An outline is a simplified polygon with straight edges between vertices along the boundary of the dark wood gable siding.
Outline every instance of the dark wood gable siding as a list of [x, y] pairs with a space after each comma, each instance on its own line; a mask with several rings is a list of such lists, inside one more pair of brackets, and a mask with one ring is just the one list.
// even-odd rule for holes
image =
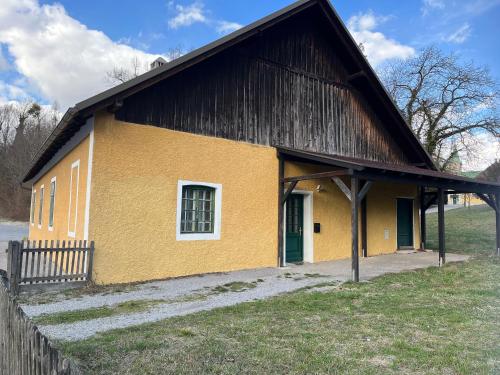
[[123, 106], [115, 115], [118, 120], [142, 124], [147, 124], [182, 131], [266, 145], [278, 145], [311, 151], [357, 157], [386, 162], [407, 163], [408, 159], [360, 94], [346, 84], [347, 73], [336, 53], [334, 40], [329, 40], [317, 19], [303, 15], [300, 20], [292, 20], [258, 36], [213, 58], [127, 98]]

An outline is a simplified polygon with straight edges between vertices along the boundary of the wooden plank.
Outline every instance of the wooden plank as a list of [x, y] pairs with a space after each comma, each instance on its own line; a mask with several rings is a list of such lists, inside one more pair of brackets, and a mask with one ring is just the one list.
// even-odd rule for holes
[[420, 195], [419, 199], [420, 207], [420, 227], [421, 247], [420, 245], [421, 250], [425, 250], [426, 238], [426, 210], [425, 199], [426, 195], [425, 191], [425, 187], [421, 187], [420, 190]]
[[282, 204], [283, 205], [285, 204], [289, 196], [292, 192], [298, 183], [298, 181], [292, 181], [288, 187], [285, 193], [284, 194]]
[[[64, 249], [66, 250], [65, 253], [66, 262], [65, 267], [65, 275], [68, 275], [69, 273], [69, 262], [71, 247], [69, 241], [68, 242], [68, 249]], [[67, 280], [66, 278], [65, 280]]]
[[[66, 254], [66, 241], [64, 240], [63, 239], [60, 254], [61, 260], [60, 258], [59, 267], [59, 271], [58, 273], [59, 277], [57, 280], [61, 281], [62, 280], [63, 268], [65, 259], [64, 258]], [[68, 246], [70, 246], [70, 241], [68, 241]]]
[[81, 274], [80, 261], [81, 256], [81, 252], [78, 248], [76, 251], [77, 256], [76, 271], [77, 274]]
[[50, 245], [49, 256], [48, 265], [47, 276], [51, 275], [53, 260], [53, 256], [54, 242], [55, 241], [51, 240]]
[[443, 189], [439, 188], [438, 191], [438, 231], [439, 253], [439, 266], [443, 266], [445, 263], [445, 231], [444, 202], [444, 198]]
[[495, 195], [496, 213], [495, 218], [496, 216], [496, 255], [500, 257], [500, 193], [496, 193]]
[[89, 257], [87, 273], [87, 278], [86, 278], [88, 282], [92, 282], [93, 268], [94, 250], [94, 241], [90, 241], [89, 253]]
[[297, 182], [306, 180], [310, 180], [328, 178], [348, 175], [348, 170], [346, 169], [341, 169], [343, 170], [338, 170], [327, 172], [316, 173], [316, 174], [305, 175], [290, 177], [283, 178], [284, 183], [293, 182]]
[[58, 240], [56, 240], [55, 257], [54, 259], [53, 270], [52, 276], [55, 277], [57, 274], [58, 265], [59, 259], [60, 241]]
[[[331, 180], [338, 186], [340, 190], [344, 193], [348, 200], [352, 202], [351, 190], [346, 185], [339, 177], [332, 177]], [[352, 177], [351, 180], [352, 182]]]
[[361, 201], [365, 198], [365, 194], [366, 195], [373, 184], [373, 182], [371, 181], [365, 181], [365, 182], [358, 194], [358, 201], [362, 202]]
[[364, 257], [368, 257], [368, 250], [367, 245], [368, 247], [367, 238], [367, 197], [365, 196], [361, 201], [361, 238], [362, 256]]
[[495, 201], [493, 200], [485, 194], [481, 194], [477, 193], [476, 195], [493, 209], [493, 210], [497, 211], [497, 207]]
[[351, 211], [351, 225], [352, 247], [352, 252], [351, 256], [352, 260], [352, 281], [357, 282], [359, 281], [359, 256], [358, 252], [359, 248], [358, 241], [358, 212], [359, 208], [358, 191], [358, 187], [359, 181], [357, 177], [352, 177], [351, 180]]

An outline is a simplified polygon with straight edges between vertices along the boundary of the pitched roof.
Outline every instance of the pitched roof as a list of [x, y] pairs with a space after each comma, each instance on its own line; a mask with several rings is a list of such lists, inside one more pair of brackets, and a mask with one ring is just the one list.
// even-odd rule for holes
[[110, 106], [137, 92], [202, 61], [261, 32], [266, 29], [288, 18], [314, 6], [320, 6], [335, 31], [341, 39], [344, 47], [350, 56], [359, 65], [359, 71], [352, 80], [363, 80], [371, 87], [374, 93], [391, 114], [394, 120], [398, 125], [403, 135], [419, 158], [428, 168], [436, 169], [431, 157], [413, 133], [368, 62], [349, 33], [346, 27], [328, 0], [300, 0], [226, 36], [155, 69], [149, 71], [135, 78], [87, 99], [68, 109], [60, 122], [36, 154], [31, 165], [24, 175], [23, 182], [30, 180], [57, 151], [82, 125], [85, 119], [91, 116], [96, 111]]

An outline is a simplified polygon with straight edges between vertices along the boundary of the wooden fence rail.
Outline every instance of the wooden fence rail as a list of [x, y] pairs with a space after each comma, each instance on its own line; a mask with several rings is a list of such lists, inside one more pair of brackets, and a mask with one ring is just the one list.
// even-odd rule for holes
[[11, 291], [14, 295], [18, 294], [20, 286], [42, 283], [49, 283], [79, 281], [88, 281], [92, 279], [93, 258], [94, 250], [94, 242], [80, 241], [39, 241], [9, 241], [8, 256], [7, 273], [10, 283]]
[[17, 375], [73, 375], [82, 373], [70, 360], [64, 358], [58, 349], [54, 347], [47, 337], [44, 336], [27, 316], [10, 293], [8, 286], [7, 274], [2, 270], [0, 270], [0, 374]]

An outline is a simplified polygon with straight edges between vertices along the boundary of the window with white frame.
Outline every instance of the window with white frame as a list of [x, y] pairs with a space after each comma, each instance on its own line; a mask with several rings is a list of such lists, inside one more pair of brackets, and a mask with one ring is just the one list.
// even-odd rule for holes
[[38, 225], [40, 229], [42, 225], [43, 214], [44, 196], [44, 186], [43, 184], [40, 188], [39, 210], [38, 215]]
[[49, 224], [48, 226], [49, 230], [52, 230], [54, 225], [54, 215], [55, 205], [56, 185], [56, 176], [51, 179], [50, 189], [50, 193], [49, 212]]
[[36, 190], [35, 188], [32, 192], [31, 203], [30, 220], [31, 224], [34, 225], [35, 217], [36, 196]]
[[69, 198], [68, 219], [68, 236], [75, 237], [76, 233], [78, 206], [79, 180], [79, 169], [80, 161], [78, 160], [71, 165], [70, 184], [69, 190], [70, 194]]
[[220, 239], [221, 207], [221, 203], [222, 185], [218, 184], [188, 181], [179, 181], [178, 186], [177, 219], [177, 240], [215, 240]]

